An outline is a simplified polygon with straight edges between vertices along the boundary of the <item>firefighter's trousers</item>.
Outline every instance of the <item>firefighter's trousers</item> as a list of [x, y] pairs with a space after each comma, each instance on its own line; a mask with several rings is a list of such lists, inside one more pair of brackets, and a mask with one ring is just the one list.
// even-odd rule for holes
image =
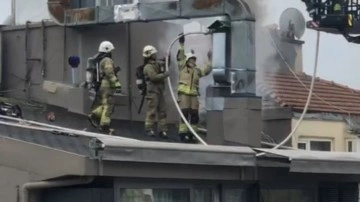
[[100, 88], [100, 90], [96, 96], [95, 104], [92, 113], [100, 120], [99, 123], [100, 127], [105, 126], [110, 126], [111, 120], [111, 116], [114, 110], [114, 93], [110, 90], [101, 90]]
[[[198, 96], [191, 95], [187, 95], [179, 93], [178, 96], [178, 102], [181, 110], [187, 120], [191, 125], [193, 129], [197, 132], [197, 126], [199, 122], [199, 113], [198, 108], [199, 110], [199, 105]], [[190, 131], [182, 119], [180, 119], [179, 131], [179, 135], [183, 136], [188, 134], [191, 133]]]
[[166, 118], [167, 120], [166, 105], [165, 98], [163, 93], [148, 93], [146, 97], [147, 103], [147, 110], [145, 124], [145, 130], [148, 131], [154, 130], [154, 128], [156, 121], [156, 117], [158, 121], [158, 129], [162, 132], [167, 132], [168, 128], [167, 127]]

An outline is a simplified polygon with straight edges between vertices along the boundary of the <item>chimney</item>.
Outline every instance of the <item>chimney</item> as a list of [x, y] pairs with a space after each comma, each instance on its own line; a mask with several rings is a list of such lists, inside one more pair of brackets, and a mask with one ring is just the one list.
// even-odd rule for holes
[[[287, 72], [289, 71], [287, 65], [283, 62], [283, 58], [280, 57], [280, 53], [281, 53], [287, 63], [291, 68], [293, 70], [297, 73], [302, 73], [303, 71], [303, 66], [302, 47], [305, 42], [300, 40], [296, 39], [291, 29], [285, 32], [281, 32], [280, 30], [276, 29], [275, 29], [270, 32], [272, 37], [273, 37], [275, 42], [279, 50], [275, 50], [281, 52], [276, 55], [278, 55], [278, 59], [280, 59], [280, 70], [283, 71]], [[276, 48], [275, 45], [274, 48]]]
[[[303, 73], [303, 66], [302, 47], [305, 41], [297, 40], [291, 32], [281, 33], [277, 25], [273, 24], [265, 27], [263, 27], [262, 31], [257, 33], [258, 34], [257, 39], [258, 39], [257, 43], [259, 43], [257, 50], [257, 65], [260, 71], [279, 73], [288, 73], [289, 71], [287, 66], [284, 62], [284, 59], [291, 69], [298, 73]], [[282, 58], [280, 55], [281, 52]]]

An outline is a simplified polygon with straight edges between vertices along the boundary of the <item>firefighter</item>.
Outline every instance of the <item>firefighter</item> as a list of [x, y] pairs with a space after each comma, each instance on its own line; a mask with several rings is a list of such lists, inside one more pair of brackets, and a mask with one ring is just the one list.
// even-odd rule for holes
[[98, 127], [101, 131], [107, 133], [111, 133], [112, 129], [110, 128], [111, 118], [114, 108], [114, 93], [121, 93], [121, 85], [115, 73], [116, 69], [113, 62], [112, 57], [112, 51], [115, 49], [112, 43], [108, 41], [103, 41], [100, 45], [96, 59], [99, 69], [98, 75], [100, 75], [99, 80], [95, 86], [95, 90], [96, 94], [93, 107], [93, 110], [88, 116], [90, 122], [94, 127]]
[[[180, 48], [178, 51], [177, 57], [179, 72], [178, 100], [180, 108], [182, 112], [189, 122], [194, 130], [197, 131], [197, 125], [199, 122], [199, 102], [198, 98], [199, 94], [199, 82], [200, 78], [208, 75], [212, 70], [212, 66], [211, 62], [212, 54], [210, 50], [208, 53], [208, 61], [205, 68], [200, 69], [196, 65], [196, 57], [193, 51], [185, 54], [185, 50], [184, 45], [185, 40], [184, 36], [179, 39], [180, 44]], [[187, 143], [196, 142], [196, 140], [187, 127], [181, 118], [179, 128], [179, 135], [182, 141]]]
[[167, 137], [167, 119], [166, 106], [164, 94], [165, 88], [165, 79], [169, 76], [169, 72], [165, 71], [165, 67], [157, 61], [157, 49], [150, 45], [146, 45], [143, 50], [143, 55], [145, 63], [144, 69], [144, 73], [146, 84], [146, 90], [147, 110], [145, 124], [145, 128], [147, 135], [151, 136], [151, 137], [155, 136], [154, 127], [157, 116], [158, 122], [159, 136], [166, 139]]

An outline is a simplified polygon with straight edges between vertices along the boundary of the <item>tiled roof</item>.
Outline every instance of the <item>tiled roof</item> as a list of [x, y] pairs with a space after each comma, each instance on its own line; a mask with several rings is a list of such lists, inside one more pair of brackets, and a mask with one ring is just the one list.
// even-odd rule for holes
[[[309, 112], [319, 112], [334, 113], [360, 115], [360, 92], [343, 85], [330, 81], [318, 78], [316, 78], [314, 90], [309, 109]], [[258, 74], [258, 92], [263, 96], [270, 96], [278, 104], [282, 107], [289, 107], [296, 111], [302, 111], [306, 103], [309, 91], [298, 81], [292, 73], [266, 73], [262, 72]], [[306, 74], [302, 73], [297, 75], [302, 82], [310, 89], [310, 86], [312, 77]]]

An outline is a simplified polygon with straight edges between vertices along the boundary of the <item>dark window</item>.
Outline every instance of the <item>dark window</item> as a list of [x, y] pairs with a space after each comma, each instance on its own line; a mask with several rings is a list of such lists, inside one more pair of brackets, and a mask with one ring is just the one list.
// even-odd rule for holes
[[298, 149], [306, 150], [307, 148], [306, 147], [306, 143], [298, 143]]
[[120, 201], [118, 202], [190, 202], [190, 194], [188, 189], [121, 189]]
[[290, 189], [262, 189], [261, 192], [260, 201], [263, 202], [311, 202], [315, 202], [314, 197], [314, 193], [312, 190]]
[[347, 144], [347, 151], [349, 152], [353, 152], [353, 142], [352, 141], [348, 141]]
[[315, 141], [311, 140], [310, 143], [310, 150], [315, 151], [331, 151], [331, 142], [329, 141]]
[[225, 189], [223, 193], [223, 202], [250, 202], [257, 201], [254, 190], [243, 188], [228, 188], [230, 189]]
[[194, 189], [194, 200], [192, 201], [197, 202], [211, 202], [213, 201], [212, 190], [210, 189]]
[[358, 202], [358, 184], [356, 183], [336, 184], [338, 183], [324, 183], [324, 185], [321, 185], [319, 189], [319, 201], [322, 202]]

